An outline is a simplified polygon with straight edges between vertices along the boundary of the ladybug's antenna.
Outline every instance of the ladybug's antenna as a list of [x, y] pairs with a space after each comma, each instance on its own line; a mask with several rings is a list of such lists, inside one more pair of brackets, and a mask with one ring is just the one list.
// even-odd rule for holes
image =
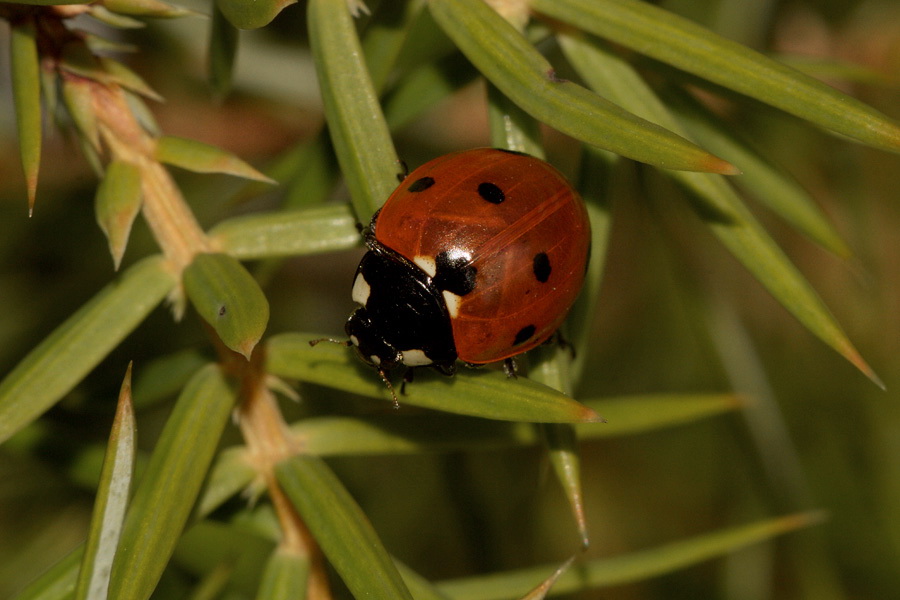
[[387, 376], [384, 370], [379, 368], [377, 370], [387, 388], [392, 396], [394, 408], [399, 410], [400, 406], [396, 393], [393, 386]]

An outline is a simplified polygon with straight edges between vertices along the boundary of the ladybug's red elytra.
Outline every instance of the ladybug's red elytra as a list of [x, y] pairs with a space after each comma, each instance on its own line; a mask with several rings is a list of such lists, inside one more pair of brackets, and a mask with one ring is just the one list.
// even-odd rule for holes
[[560, 326], [582, 287], [589, 255], [590, 229], [587, 212], [579, 195], [553, 166], [529, 155], [499, 149], [483, 148], [448, 154], [426, 163], [409, 174], [373, 218], [364, 234], [368, 250], [358, 266], [352, 289], [352, 299], [360, 305], [349, 318], [344, 329], [362, 359], [376, 368], [390, 389], [387, 375], [393, 368], [430, 366], [447, 375], [455, 373], [456, 361], [477, 365], [506, 360], [546, 341]]

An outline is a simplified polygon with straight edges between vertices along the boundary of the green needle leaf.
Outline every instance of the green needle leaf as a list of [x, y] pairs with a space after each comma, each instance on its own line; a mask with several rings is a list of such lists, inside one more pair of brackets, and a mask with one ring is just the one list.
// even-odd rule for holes
[[[721, 242], [753, 275], [765, 288], [811, 332], [842, 355], [875, 383], [881, 385], [880, 379], [857, 351], [816, 292], [752, 215], [725, 178], [716, 175], [675, 171], [662, 171], [685, 188], [696, 202], [694, 210]], [[568, 57], [593, 88], [604, 90], [620, 102], [627, 102], [643, 117], [662, 124], [675, 131], [680, 131], [681, 127], [665, 106], [633, 69], [618, 56], [597, 44], [586, 43], [583, 38], [561, 34], [561, 44]]]
[[19, 363], [0, 383], [0, 443], [39, 416], [67, 393], [138, 325], [175, 285], [175, 279], [161, 256], [152, 256], [132, 266], [116, 281], [107, 286], [59, 327]]
[[11, 26], [10, 43], [11, 77], [21, 160], [25, 176], [29, 206], [29, 216], [32, 212], [36, 196], [36, 190], [41, 152], [41, 135], [40, 64], [37, 46], [35, 24], [29, 18]]
[[348, 249], [360, 245], [361, 237], [356, 227], [356, 220], [348, 205], [329, 205], [304, 209], [265, 214], [256, 214], [233, 218], [219, 224], [210, 231], [211, 241], [233, 256], [242, 260], [284, 256], [314, 254]]
[[[452, 379], [427, 372], [416, 373], [416, 381], [408, 386], [405, 394], [400, 395], [399, 403], [491, 419], [534, 422], [595, 422], [601, 419], [593, 410], [548, 387], [524, 378], [510, 380], [502, 372], [483, 370], [460, 373]], [[350, 349], [336, 344], [321, 343], [311, 348], [308, 342], [322, 336], [295, 333], [272, 336], [267, 345], [267, 367], [272, 374], [327, 386], [391, 402], [391, 395], [374, 370], [362, 364]]]
[[292, 553], [282, 548], [277, 548], [268, 561], [260, 582], [259, 589], [256, 596], [256, 600], [292, 600], [306, 598], [309, 561], [307, 557]]
[[164, 136], [158, 139], [156, 151], [156, 158], [161, 162], [200, 173], [222, 173], [256, 181], [271, 183], [276, 183], [241, 159], [230, 153], [217, 147], [193, 140], [171, 136]]
[[183, 280], [186, 293], [202, 318], [213, 327], [225, 345], [248, 358], [265, 331], [269, 316], [268, 301], [257, 283], [246, 269], [234, 258], [226, 254], [198, 254], [184, 272]]
[[142, 198], [140, 171], [136, 165], [124, 161], [114, 160], [108, 165], [105, 176], [98, 187], [95, 199], [95, 210], [98, 223], [107, 238], [115, 269], [118, 270], [129, 238], [133, 222], [141, 208]]
[[582, 141], [640, 161], [667, 168], [735, 174], [737, 170], [727, 162], [712, 155], [673, 133], [646, 121], [576, 84], [556, 78], [553, 68], [518, 31], [481, 0], [430, 0], [429, 8], [436, 21], [477, 68], [508, 97], [536, 119]]
[[378, 96], [367, 71], [359, 39], [346, 2], [331, 0], [310, 0], [308, 4], [308, 20], [310, 44], [316, 64], [327, 123], [337, 157], [349, 190], [355, 211], [359, 219], [367, 220], [397, 187], [397, 175], [403, 171], [378, 101]]
[[235, 392], [230, 388], [218, 366], [208, 364], [192, 378], [179, 397], [162, 433], [132, 501], [122, 534], [119, 551], [114, 562], [109, 591], [109, 598], [128, 598], [134, 600], [146, 600], [153, 591], [177, 543], [203, 483], [223, 431], [229, 420], [235, 402]]
[[320, 458], [311, 456], [297, 456], [276, 465], [276, 475], [285, 492], [316, 539], [326, 556], [355, 598], [373, 600], [413, 600], [391, 558], [365, 515], [335, 475]]
[[214, 95], [219, 99], [224, 98], [230, 91], [234, 66], [239, 40], [239, 32], [225, 17], [217, 5], [213, 4], [212, 10], [209, 49], [208, 77]]
[[131, 393], [131, 380], [132, 366], [130, 362], [121, 389], [114, 423], [101, 473], [91, 526], [86, 545], [75, 594], [76, 600], [106, 600], [111, 568], [120, 536], [128, 503], [136, 451], [136, 432]]
[[[821, 513], [801, 513], [728, 528], [646, 550], [611, 558], [587, 561], [576, 570], [563, 573], [555, 583], [554, 593], [563, 594], [639, 581], [685, 568], [730, 553], [734, 551], [819, 522], [822, 518]], [[437, 587], [451, 598], [462, 600], [506, 600], [511, 597], [524, 594], [555, 565], [542, 565], [537, 567], [504, 573], [440, 582]]]
[[900, 125], [869, 106], [823, 83], [740, 44], [724, 38], [689, 20], [646, 2], [635, 0], [533, 0], [532, 7], [537, 11], [720, 85], [771, 105], [820, 126], [874, 147], [894, 152], [900, 151]]
[[217, 0], [217, 6], [234, 27], [241, 29], [254, 29], [262, 27], [268, 24], [286, 7], [296, 2], [296, 0]]

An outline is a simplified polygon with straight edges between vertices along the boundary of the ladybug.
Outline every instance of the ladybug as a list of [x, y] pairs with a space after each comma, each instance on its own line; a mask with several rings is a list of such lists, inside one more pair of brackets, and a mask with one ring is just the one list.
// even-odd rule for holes
[[515, 374], [511, 358], [544, 343], [559, 327], [581, 290], [589, 257], [590, 227], [587, 212], [579, 195], [552, 165], [526, 154], [501, 149], [483, 148], [447, 154], [424, 164], [407, 176], [373, 217], [370, 226], [363, 231], [368, 250], [358, 266], [352, 288], [352, 298], [359, 306], [346, 321], [345, 330], [361, 359], [376, 368], [397, 401], [387, 373], [400, 366], [411, 368], [429, 366], [448, 376], [455, 373], [457, 360], [472, 366], [506, 360], [507, 374]]

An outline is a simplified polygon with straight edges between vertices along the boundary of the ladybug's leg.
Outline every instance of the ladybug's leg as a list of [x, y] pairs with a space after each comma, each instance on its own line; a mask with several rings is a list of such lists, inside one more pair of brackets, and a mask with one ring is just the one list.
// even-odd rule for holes
[[378, 372], [389, 391], [393, 400], [393, 404], [395, 409], [399, 409], [400, 405], [396, 394], [394, 388], [389, 379], [386, 373], [383, 369], [378, 369]]
[[556, 344], [560, 347], [568, 351], [570, 355], [570, 358], [574, 359], [576, 355], [576, 351], [574, 346], [564, 335], [561, 330], [558, 330], [540, 345]]
[[405, 180], [409, 173], [409, 169], [407, 163], [402, 159], [398, 159], [401, 167], [401, 172], [396, 174], [398, 181], [402, 183]]
[[404, 373], [402, 382], [400, 390], [401, 395], [406, 395], [406, 383], [412, 383], [414, 379], [414, 368], [407, 368]]
[[503, 369], [507, 377], [515, 379], [517, 376], [518, 364], [514, 356], [504, 359], [503, 365]]

